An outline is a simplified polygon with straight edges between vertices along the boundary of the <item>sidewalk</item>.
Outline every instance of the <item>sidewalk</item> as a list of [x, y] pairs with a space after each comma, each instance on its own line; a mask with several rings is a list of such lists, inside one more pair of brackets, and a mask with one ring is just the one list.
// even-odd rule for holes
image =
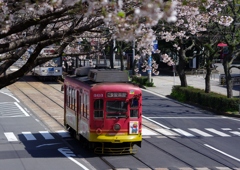
[[[165, 96], [169, 95], [171, 94], [172, 86], [176, 85], [180, 85], [180, 80], [178, 76], [171, 76], [160, 75], [156, 76], [152, 76], [153, 82], [155, 87], [147, 87], [147, 90], [149, 90]], [[220, 85], [219, 80], [219, 76], [220, 74], [224, 74], [223, 69], [221, 64], [218, 64], [217, 71], [218, 69], [219, 74], [213, 74], [211, 78], [211, 91], [225, 95], [227, 95], [226, 85]], [[196, 88], [203, 89], [204, 91], [205, 87], [205, 78], [204, 80], [205, 75], [204, 74], [200, 74], [198, 75], [187, 75], [187, 80], [188, 86], [192, 86]], [[240, 85], [235, 85], [233, 88], [233, 96], [240, 96]], [[232, 74], [239, 74], [240, 71], [236, 69], [234, 70], [232, 70]]]

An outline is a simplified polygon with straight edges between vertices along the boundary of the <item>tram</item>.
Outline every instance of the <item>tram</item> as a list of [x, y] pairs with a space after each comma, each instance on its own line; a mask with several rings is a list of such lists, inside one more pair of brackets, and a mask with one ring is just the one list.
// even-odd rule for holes
[[[55, 58], [36, 67], [32, 70], [32, 74], [36, 76], [41, 80], [56, 80], [60, 78], [62, 78], [62, 56]], [[55, 53], [55, 49], [52, 47], [45, 47], [41, 52], [41, 54], [48, 55], [54, 54]]]
[[[105, 69], [98, 69], [82, 68], [82, 72], [78, 70], [79, 75], [70, 76], [66, 76], [64, 80], [64, 125], [70, 132], [74, 136], [90, 148], [93, 149], [96, 154], [135, 154], [138, 148], [134, 145], [141, 147], [142, 135], [142, 92], [140, 88], [128, 82], [128, 75], [124, 72], [119, 70]], [[88, 72], [85, 69], [89, 70], [88, 76], [84, 76], [80, 73]]]

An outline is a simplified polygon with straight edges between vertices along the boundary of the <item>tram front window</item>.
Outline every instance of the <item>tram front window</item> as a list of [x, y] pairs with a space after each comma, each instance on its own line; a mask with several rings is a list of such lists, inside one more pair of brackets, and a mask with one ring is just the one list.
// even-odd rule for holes
[[47, 63], [42, 64], [41, 67], [61, 67], [61, 58], [59, 57], [57, 58], [55, 58], [46, 62]]
[[127, 103], [124, 101], [108, 101], [107, 103], [106, 101], [107, 116], [108, 118], [115, 117], [124, 117], [124, 119], [127, 115], [126, 116], [127, 108]]

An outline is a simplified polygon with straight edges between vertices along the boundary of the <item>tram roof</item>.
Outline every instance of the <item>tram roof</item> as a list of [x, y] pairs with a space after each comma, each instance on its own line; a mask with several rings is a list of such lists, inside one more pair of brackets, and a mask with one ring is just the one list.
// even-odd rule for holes
[[129, 82], [127, 73], [123, 71], [115, 69], [101, 69], [89, 67], [81, 67], [77, 69], [76, 70], [76, 75], [70, 76], [71, 78], [76, 80], [85, 84], [89, 84], [90, 85], [100, 83], [106, 83], [110, 82], [115, 83], [120, 83], [120, 82], [124, 83]]

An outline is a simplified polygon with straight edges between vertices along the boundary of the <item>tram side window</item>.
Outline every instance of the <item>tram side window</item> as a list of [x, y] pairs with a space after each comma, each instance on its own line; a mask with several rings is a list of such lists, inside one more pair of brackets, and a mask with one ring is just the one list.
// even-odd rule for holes
[[82, 114], [85, 118], [85, 108], [86, 102], [85, 104], [86, 96], [83, 92], [83, 97], [82, 110]]
[[78, 92], [74, 89], [73, 88], [72, 95], [73, 101], [72, 106], [73, 104], [73, 110], [76, 110], [76, 97], [77, 93], [75, 92]]
[[66, 106], [69, 107], [69, 87], [67, 87], [66, 98]]
[[130, 108], [130, 117], [138, 117], [138, 114], [139, 102], [137, 98], [133, 98], [131, 101]]
[[86, 98], [86, 117], [89, 118], [89, 95], [87, 93]]
[[89, 118], [89, 98], [88, 94], [84, 93], [83, 96], [83, 116], [87, 118]]
[[71, 90], [72, 90], [69, 86], [67, 89], [67, 107], [70, 108], [71, 108]]
[[72, 87], [68, 87], [67, 90], [67, 107], [72, 109], [75, 110], [76, 110], [76, 90], [71, 88]]
[[76, 94], [75, 93], [75, 89], [71, 89], [70, 94], [70, 99], [71, 97], [70, 104], [70, 108], [73, 110], [75, 110], [75, 104], [76, 106], [75, 102], [75, 98]]
[[98, 99], [94, 101], [94, 118], [103, 118], [103, 99]]

